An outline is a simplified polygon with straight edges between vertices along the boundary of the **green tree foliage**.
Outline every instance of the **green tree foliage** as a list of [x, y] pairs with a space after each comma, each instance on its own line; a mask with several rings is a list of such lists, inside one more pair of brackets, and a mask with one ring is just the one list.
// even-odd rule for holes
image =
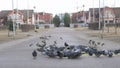
[[59, 27], [60, 23], [60, 19], [59, 16], [55, 15], [54, 19], [53, 17], [53, 22], [56, 27]]
[[10, 24], [8, 26], [9, 31], [13, 31], [13, 22], [14, 21], [10, 20], [6, 23]]
[[66, 27], [69, 27], [70, 25], [70, 15], [67, 13], [65, 13], [64, 16], [64, 23]]

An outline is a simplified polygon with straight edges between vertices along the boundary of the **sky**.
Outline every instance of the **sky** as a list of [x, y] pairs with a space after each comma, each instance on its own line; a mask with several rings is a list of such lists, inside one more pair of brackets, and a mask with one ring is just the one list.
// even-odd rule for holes
[[[94, 7], [98, 8], [99, 6], [99, 0], [5, 0], [0, 0], [0, 11], [3, 10], [7, 10], [16, 9], [14, 8], [23, 9], [21, 10], [26, 9], [34, 9], [35, 12], [46, 12], [55, 14], [68, 12], [69, 13], [75, 12], [83, 10], [84, 8], [84, 10], [88, 10], [88, 9], [93, 7], [93, 1], [94, 1]], [[104, 0], [100, 0], [100, 7], [107, 6], [112, 7], [117, 6], [115, 7], [120, 7], [120, 0]], [[83, 9], [83, 5], [85, 5], [85, 6]], [[104, 5], [103, 6], [103, 1], [104, 1]], [[11, 2], [13, 1], [13, 3]]]

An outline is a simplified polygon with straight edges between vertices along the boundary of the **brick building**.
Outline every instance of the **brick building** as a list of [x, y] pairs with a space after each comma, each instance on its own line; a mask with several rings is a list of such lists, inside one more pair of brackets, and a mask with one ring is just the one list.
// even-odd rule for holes
[[[111, 23], [118, 22], [119, 24], [120, 20], [120, 8], [118, 7], [110, 8], [112, 7], [103, 7], [105, 8], [100, 8], [100, 20], [101, 22], [105, 21], [107, 23]], [[94, 8], [94, 15], [93, 12], [93, 8], [91, 8], [89, 9], [90, 17], [89, 15], [90, 22], [93, 22], [93, 16], [94, 18], [94, 22], [98, 22], [99, 20], [99, 8]]]
[[72, 22], [75, 23], [81, 23], [84, 22], [82, 23], [86, 22], [87, 24], [89, 13], [88, 11], [78, 11], [80, 12], [76, 12], [72, 13]]
[[46, 24], [50, 24], [52, 21], [52, 13], [39, 12], [34, 14], [36, 15], [34, 16], [37, 18], [35, 18], [38, 23], [39, 21], [39, 24], [43, 23]]
[[0, 22], [3, 22], [1, 23], [5, 25], [7, 22], [7, 21], [11, 19], [13, 21], [17, 23], [15, 24], [34, 24], [34, 11], [32, 10], [19, 10], [16, 9], [12, 10], [2, 10], [0, 13]]

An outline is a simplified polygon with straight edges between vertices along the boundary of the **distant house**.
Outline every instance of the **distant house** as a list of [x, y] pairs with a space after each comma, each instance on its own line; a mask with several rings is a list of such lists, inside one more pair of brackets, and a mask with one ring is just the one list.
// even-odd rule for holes
[[6, 22], [11, 19], [13, 21], [17, 23], [15, 24], [34, 24], [34, 11], [32, 10], [19, 10], [16, 9], [12, 10], [2, 10], [0, 13], [0, 22], [1, 20], [4, 25], [8, 23]]
[[112, 8], [115, 14], [115, 22], [120, 23], [120, 7], [114, 7], [116, 8]]
[[78, 23], [82, 22], [86, 22], [87, 24], [88, 16], [89, 12], [87, 11], [78, 11], [80, 12], [76, 12], [72, 13], [72, 23], [77, 23], [80, 22]]
[[35, 19], [34, 15], [34, 11], [32, 10], [20, 10], [20, 11], [23, 15], [23, 20], [25, 24], [34, 24], [34, 19]]
[[8, 10], [4, 10], [6, 11], [1, 11], [0, 14], [0, 21], [1, 25], [3, 25], [7, 24], [7, 16], [10, 11]]
[[18, 11], [15, 9], [15, 10], [8, 12], [7, 16], [7, 20], [11, 20], [15, 22], [17, 23], [15, 24], [24, 24], [23, 20], [23, 16], [22, 12]]
[[43, 23], [46, 24], [50, 24], [52, 20], [52, 13], [39, 12], [37, 13], [35, 13], [35, 17], [36, 17], [35, 19], [38, 23], [39, 21], [39, 24]]
[[[112, 23], [116, 22], [117, 19], [117, 22], [120, 22], [120, 8], [116, 8], [104, 7], [105, 8], [100, 8], [100, 20], [101, 22], [105, 21], [107, 23]], [[93, 18], [94, 18], [94, 22], [98, 22], [99, 20], [99, 8], [94, 8], [94, 15], [93, 12], [93, 8], [91, 8], [89, 9], [90, 17], [89, 15], [90, 22], [93, 22]]]
[[0, 25], [3, 26], [4, 24], [4, 19], [1, 18], [0, 21]]

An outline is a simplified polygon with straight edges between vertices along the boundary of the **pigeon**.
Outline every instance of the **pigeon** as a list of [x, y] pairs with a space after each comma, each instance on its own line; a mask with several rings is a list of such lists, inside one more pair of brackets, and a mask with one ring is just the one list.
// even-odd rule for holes
[[106, 44], [102, 43], [101, 46], [104, 46]]
[[69, 46], [66, 42], [64, 43], [65, 47]]
[[33, 44], [29, 44], [30, 48]]
[[35, 49], [32, 53], [33, 58], [35, 59], [37, 57], [37, 53]]
[[39, 33], [37, 32], [39, 31], [35, 30], [36, 33]]
[[60, 37], [61, 40], [64, 40], [62, 39], [64, 38]]

